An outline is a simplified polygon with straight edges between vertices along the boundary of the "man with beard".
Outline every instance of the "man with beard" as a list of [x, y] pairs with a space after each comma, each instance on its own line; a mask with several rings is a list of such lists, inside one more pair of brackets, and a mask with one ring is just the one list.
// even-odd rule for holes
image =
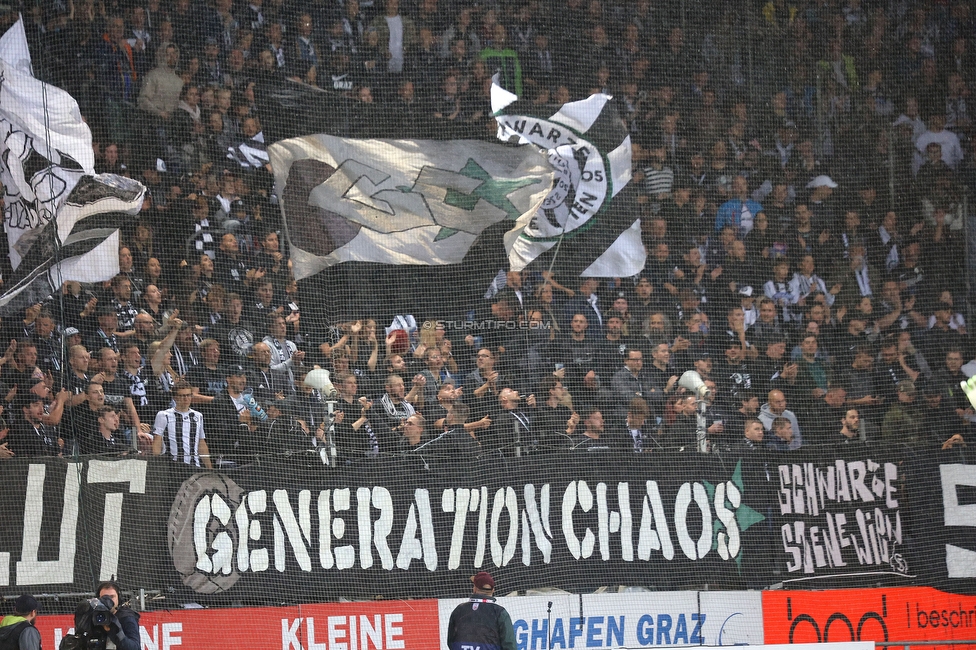
[[28, 391], [26, 395], [17, 399], [19, 405], [20, 417], [15, 420], [7, 439], [8, 448], [18, 457], [59, 456], [64, 443], [58, 436], [57, 429], [43, 424], [42, 419], [44, 412], [44, 403], [41, 397]]
[[590, 452], [595, 451], [608, 451], [612, 448], [610, 442], [603, 437], [604, 429], [604, 421], [603, 414], [596, 405], [591, 405], [581, 413], [582, 421], [582, 430], [577, 432], [574, 450]]
[[381, 451], [388, 451], [382, 448], [382, 441], [395, 439], [394, 431], [402, 425], [404, 421], [416, 412], [413, 402], [422, 400], [423, 388], [415, 376], [413, 385], [409, 393], [406, 392], [403, 379], [397, 375], [389, 375], [384, 386], [385, 391], [380, 399], [376, 414], [371, 423], [377, 433], [377, 437], [381, 440]]
[[587, 315], [583, 313], [576, 313], [571, 317], [569, 325], [569, 334], [561, 342], [562, 351], [560, 357], [565, 365], [566, 371], [565, 381], [573, 393], [577, 392], [583, 382], [584, 377], [591, 371], [598, 375], [601, 371], [600, 363], [599, 346], [597, 340], [589, 335], [589, 323]]
[[867, 442], [868, 438], [865, 429], [862, 425], [857, 409], [852, 408], [846, 410], [843, 418], [840, 423], [840, 429], [839, 434], [834, 436], [834, 444], [848, 445], [863, 444]]
[[611, 377], [617, 372], [625, 361], [630, 351], [635, 349], [635, 342], [632, 338], [623, 335], [624, 320], [619, 314], [608, 314], [605, 318], [606, 325], [603, 338], [599, 342], [598, 354], [599, 360], [599, 371], [602, 376]]
[[491, 426], [478, 438], [485, 450], [499, 451], [507, 456], [515, 456], [525, 451], [533, 450], [539, 447], [539, 435], [533, 426], [536, 403], [534, 393], [525, 399], [525, 405], [532, 410], [528, 412], [522, 407], [522, 397], [516, 390], [505, 386], [498, 394], [497, 406], [491, 417]]

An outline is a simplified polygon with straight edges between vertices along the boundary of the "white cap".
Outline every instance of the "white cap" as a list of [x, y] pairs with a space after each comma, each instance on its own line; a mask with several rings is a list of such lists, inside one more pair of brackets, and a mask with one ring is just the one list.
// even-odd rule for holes
[[813, 189], [821, 187], [828, 187], [834, 189], [838, 187], [838, 184], [832, 180], [828, 175], [819, 175], [809, 182], [806, 186], [807, 189]]

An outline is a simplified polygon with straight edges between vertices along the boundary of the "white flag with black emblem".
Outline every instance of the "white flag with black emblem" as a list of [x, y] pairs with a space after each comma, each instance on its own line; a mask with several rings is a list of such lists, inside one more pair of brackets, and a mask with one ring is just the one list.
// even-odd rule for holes
[[7, 314], [30, 302], [37, 302], [66, 280], [91, 282], [107, 280], [118, 273], [118, 230], [122, 217], [138, 213], [146, 190], [140, 182], [110, 174], [95, 175], [91, 132], [81, 115], [77, 103], [67, 92], [34, 78], [22, 18], [0, 37], [0, 180], [4, 187], [4, 224], [13, 276], [4, 279], [0, 310]]
[[491, 90], [492, 109], [498, 123], [498, 139], [530, 144], [546, 149], [556, 173], [555, 186], [538, 211], [521, 219], [505, 238], [511, 269], [520, 271], [530, 265], [543, 270], [552, 266], [559, 276], [626, 277], [636, 275], [643, 269], [645, 258], [631, 177], [631, 144], [629, 135], [610, 96], [597, 93], [586, 99], [564, 104], [553, 113], [539, 114], [537, 107], [522, 101], [515, 95], [494, 83]]

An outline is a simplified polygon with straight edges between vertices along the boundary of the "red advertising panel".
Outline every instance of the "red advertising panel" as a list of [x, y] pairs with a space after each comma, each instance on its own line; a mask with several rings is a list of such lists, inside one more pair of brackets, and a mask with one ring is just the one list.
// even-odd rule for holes
[[[436, 599], [353, 603], [317, 604], [288, 607], [157, 611], [144, 613], [140, 620], [142, 650], [207, 649], [214, 650], [246, 648], [293, 650], [439, 650], [441, 646]], [[73, 616], [42, 616], [37, 619], [44, 647], [57, 648], [62, 638], [73, 626]]]
[[940, 641], [976, 639], [976, 597], [945, 593], [929, 587], [815, 591], [767, 591], [763, 593], [764, 643], [804, 643], [862, 641], [886, 642], [891, 641]]

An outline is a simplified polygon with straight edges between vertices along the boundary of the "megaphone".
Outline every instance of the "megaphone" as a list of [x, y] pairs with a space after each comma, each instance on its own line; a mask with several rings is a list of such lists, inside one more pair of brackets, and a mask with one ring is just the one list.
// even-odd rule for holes
[[687, 370], [680, 378], [678, 382], [679, 386], [695, 394], [700, 399], [704, 399], [710, 392], [698, 372], [694, 370]]
[[304, 384], [314, 389], [319, 390], [323, 397], [330, 398], [337, 396], [337, 391], [330, 379], [330, 375], [329, 371], [321, 368], [315, 368], [307, 373], [304, 380]]

